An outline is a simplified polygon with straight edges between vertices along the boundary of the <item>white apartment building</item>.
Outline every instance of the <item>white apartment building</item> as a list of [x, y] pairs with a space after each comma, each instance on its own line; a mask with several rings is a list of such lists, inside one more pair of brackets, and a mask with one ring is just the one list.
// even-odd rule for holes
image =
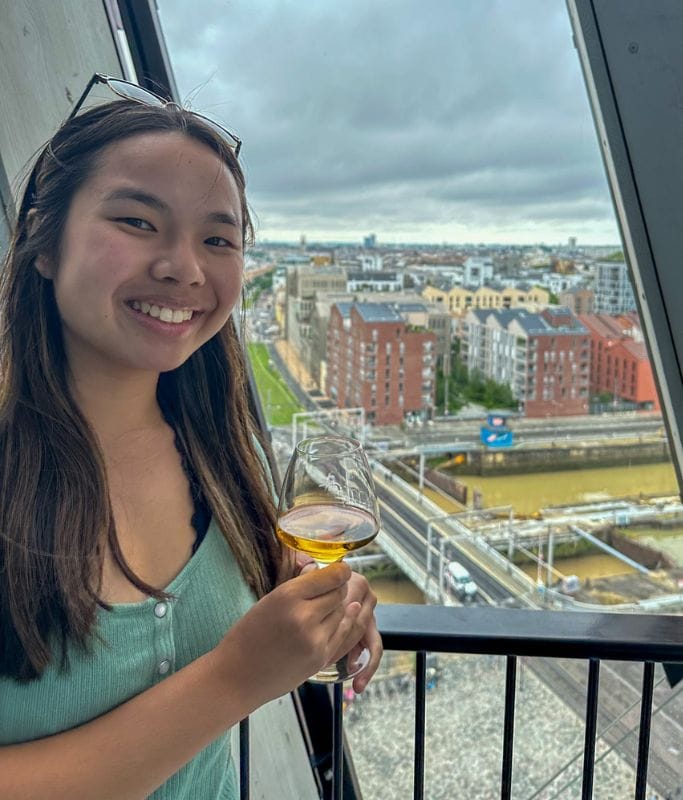
[[468, 257], [465, 261], [463, 268], [463, 285], [467, 287], [479, 287], [492, 280], [494, 275], [494, 269], [492, 259], [487, 257]]
[[595, 298], [594, 308], [595, 313], [618, 314], [636, 310], [635, 300], [626, 263], [598, 262], [595, 265], [595, 282], [594, 286]]

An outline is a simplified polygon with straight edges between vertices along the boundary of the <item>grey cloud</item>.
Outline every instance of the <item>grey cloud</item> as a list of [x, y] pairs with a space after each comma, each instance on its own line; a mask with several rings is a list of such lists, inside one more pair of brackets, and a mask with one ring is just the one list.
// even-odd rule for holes
[[499, 218], [502, 226], [515, 215], [520, 225], [582, 222], [588, 209], [597, 214], [595, 224], [614, 238], [613, 214], [563, 0], [360, 0], [301, 2], [290, 0], [159, 0], [160, 14], [182, 96], [191, 96], [193, 107], [214, 115], [242, 136], [251, 203], [259, 212], [263, 228], [305, 230], [307, 212], [318, 230], [334, 230], [395, 229], [414, 224], [415, 205], [443, 206], [441, 215], [447, 219], [465, 202], [479, 207], [468, 212], [472, 220]]

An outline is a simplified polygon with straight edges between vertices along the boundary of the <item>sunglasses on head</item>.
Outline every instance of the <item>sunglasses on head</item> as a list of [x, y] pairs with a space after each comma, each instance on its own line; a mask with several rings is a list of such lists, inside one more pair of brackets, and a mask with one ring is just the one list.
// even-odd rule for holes
[[[115, 94], [122, 98], [155, 107], [165, 107], [171, 102], [144, 88], [131, 82], [102, 74], [95, 73], [88, 83], [85, 90], [69, 115], [69, 119], [76, 116], [94, 85], [99, 84], [105, 85]], [[237, 158], [241, 148], [241, 141], [237, 136], [206, 116], [190, 111], [192, 115], [200, 119], [220, 136], [232, 150]]]

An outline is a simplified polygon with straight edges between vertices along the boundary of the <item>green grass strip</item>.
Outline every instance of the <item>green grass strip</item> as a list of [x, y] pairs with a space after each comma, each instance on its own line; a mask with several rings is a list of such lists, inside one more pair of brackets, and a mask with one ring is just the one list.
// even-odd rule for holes
[[269, 366], [270, 359], [267, 346], [260, 343], [249, 343], [248, 348], [249, 357], [251, 361], [260, 398], [269, 424], [276, 426], [291, 424], [293, 414], [304, 410], [294, 396], [277, 368]]

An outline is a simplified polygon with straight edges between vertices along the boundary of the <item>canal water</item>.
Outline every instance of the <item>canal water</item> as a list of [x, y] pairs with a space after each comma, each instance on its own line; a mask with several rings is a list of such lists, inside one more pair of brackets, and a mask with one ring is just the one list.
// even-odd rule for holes
[[[587, 578], [593, 579], [636, 572], [636, 570], [616, 557], [605, 554], [591, 554], [578, 557], [571, 557], [554, 559], [553, 565], [556, 570], [566, 576], [576, 575], [583, 581]], [[538, 565], [534, 563], [526, 563], [519, 566], [523, 571], [535, 580], [538, 573]], [[542, 575], [544, 581], [546, 577], [546, 569], [542, 568]]]
[[385, 577], [373, 578], [370, 582], [373, 589], [380, 603], [415, 604], [424, 604], [425, 600], [422, 591], [405, 576], [395, 578]]
[[516, 513], [528, 515], [546, 506], [599, 502], [612, 498], [650, 496], [669, 496], [679, 494], [673, 467], [668, 463], [642, 465], [541, 473], [486, 477], [474, 476], [458, 476], [458, 480], [468, 485], [470, 497], [475, 489], [482, 492], [484, 507], [512, 505]]

